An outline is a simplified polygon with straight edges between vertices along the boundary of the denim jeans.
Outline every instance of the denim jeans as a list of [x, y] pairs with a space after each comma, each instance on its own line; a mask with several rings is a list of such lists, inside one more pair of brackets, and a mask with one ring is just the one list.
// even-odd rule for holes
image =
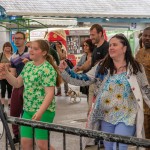
[[[108, 133], [112, 133], [120, 135], [129, 136], [134, 136], [136, 128], [134, 124], [134, 126], [128, 126], [124, 124], [126, 123], [121, 122], [116, 125], [114, 125], [105, 121], [101, 121], [101, 131], [107, 132]], [[105, 150], [116, 150], [116, 143], [114, 142], [110, 142], [104, 141], [104, 144]], [[126, 150], [128, 149], [128, 145], [124, 144], [121, 144], [120, 142], [119, 146], [119, 150]]]

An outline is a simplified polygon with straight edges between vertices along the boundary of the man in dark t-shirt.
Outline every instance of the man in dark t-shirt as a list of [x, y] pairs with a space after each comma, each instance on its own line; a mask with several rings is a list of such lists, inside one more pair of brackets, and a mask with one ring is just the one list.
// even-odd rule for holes
[[[98, 24], [93, 24], [90, 29], [90, 39], [91, 39], [93, 44], [97, 45], [96, 46], [92, 54], [91, 67], [89, 69], [95, 66], [96, 63], [103, 59], [104, 59], [104, 58], [107, 54], [108, 53], [109, 43], [104, 39], [103, 30], [102, 26]], [[92, 106], [92, 100], [94, 96], [94, 92], [95, 88], [96, 88], [94, 84], [91, 84], [89, 87], [89, 93], [88, 98], [89, 102], [88, 102], [89, 104], [89, 108], [88, 113], [89, 113]], [[95, 144], [98, 144], [98, 140], [95, 140]], [[103, 142], [101, 142], [101, 146], [103, 146]]]
[[109, 45], [107, 41], [104, 39], [103, 30], [102, 26], [98, 24], [93, 24], [90, 29], [90, 37], [92, 41], [92, 43], [96, 45], [96, 47], [93, 52], [92, 54], [92, 58], [91, 67], [93, 67], [96, 63], [97, 62], [101, 60], [105, 57], [108, 52]]
[[108, 49], [109, 45], [107, 41], [104, 41], [104, 42], [101, 46], [97, 47], [96, 46], [92, 54], [92, 58], [91, 67], [93, 67], [97, 61], [98, 62], [100, 60], [104, 59], [104, 58], [108, 52]]

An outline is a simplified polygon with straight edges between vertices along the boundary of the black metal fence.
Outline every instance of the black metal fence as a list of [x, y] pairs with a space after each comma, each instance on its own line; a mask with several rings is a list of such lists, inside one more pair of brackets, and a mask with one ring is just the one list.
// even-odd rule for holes
[[[100, 141], [104, 140], [107, 141], [116, 142], [117, 144], [117, 150], [118, 150], [119, 144], [120, 143], [122, 143], [130, 145], [136, 146], [137, 150], [138, 149], [141, 147], [150, 148], [150, 140], [137, 138], [135, 137], [130, 137], [113, 134], [111, 134], [99, 131], [95, 131], [86, 129], [83, 129], [71, 127], [55, 124], [50, 124], [37, 121], [26, 120], [24, 119], [12, 117], [7, 117], [7, 122], [13, 124], [28, 126], [32, 127], [34, 133], [34, 129], [37, 128], [45, 129], [49, 131], [49, 137], [48, 135], [49, 140], [48, 147], [50, 147], [50, 141], [51, 143], [50, 136], [50, 131], [59, 132], [61, 132], [63, 135], [63, 140], [62, 138], [63, 146], [63, 150], [66, 150], [67, 145], [66, 144], [66, 134], [70, 134], [74, 135], [79, 136], [80, 142], [79, 141], [80, 149], [81, 150], [83, 149], [82, 141], [83, 137], [87, 137], [95, 139], [97, 139]], [[99, 145], [97, 149], [100, 150], [100, 146]], [[33, 150], [35, 149], [34, 145], [33, 147]], [[34, 143], [34, 139], [33, 137], [33, 141]], [[16, 149], [11, 149], [14, 150]]]

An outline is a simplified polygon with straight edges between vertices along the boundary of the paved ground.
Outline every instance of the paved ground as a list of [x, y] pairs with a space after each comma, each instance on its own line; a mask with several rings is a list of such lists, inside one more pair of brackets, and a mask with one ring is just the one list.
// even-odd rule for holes
[[[60, 97], [56, 97], [57, 107], [56, 112], [56, 116], [54, 122], [54, 123], [59, 124], [75, 127], [84, 128], [85, 126], [85, 122], [87, 114], [87, 101], [85, 96], [83, 94], [82, 97], [81, 102], [77, 103], [70, 103], [70, 101], [69, 97], [62, 96]], [[79, 150], [79, 138], [78, 136], [68, 135], [66, 137], [67, 146], [66, 144], [66, 150]], [[51, 142], [54, 146], [56, 150], [63, 150], [62, 143], [63, 145], [63, 137], [62, 133], [60, 133], [52, 132], [51, 137]], [[0, 140], [0, 150], [6, 150], [5, 145], [4, 138], [5, 140], [4, 135], [2, 140]], [[91, 148], [87, 148], [86, 150], [96, 150], [96, 147], [89, 147]], [[72, 87], [72, 88], [77, 90], [78, 92], [79, 88], [77, 87]], [[6, 106], [6, 110], [9, 114], [9, 112]], [[19, 149], [17, 145], [16, 148], [16, 150], [18, 150]]]
[[[76, 127], [83, 128], [85, 127], [85, 123], [87, 111], [87, 103], [86, 98], [83, 94], [81, 97], [81, 102], [77, 103], [71, 103], [69, 97], [65, 97], [63, 93], [63, 96], [59, 97], [56, 97], [57, 106], [56, 111], [56, 116], [54, 122], [54, 123], [59, 124]], [[66, 150], [78, 150], [79, 148], [79, 137], [70, 135], [67, 135], [66, 138], [67, 145], [66, 146]], [[62, 147], [63, 141], [63, 137], [62, 133], [60, 133], [52, 132], [51, 137], [51, 142], [54, 146], [56, 150], [61, 150], [64, 148]], [[6, 150], [5, 145], [5, 140], [4, 135], [1, 141], [0, 139], [0, 150]], [[9, 116], [9, 112], [7, 107], [6, 105], [5, 109]], [[72, 87], [72, 88], [77, 90], [78, 92], [79, 88], [77, 87]], [[15, 149], [19, 149], [17, 145]]]

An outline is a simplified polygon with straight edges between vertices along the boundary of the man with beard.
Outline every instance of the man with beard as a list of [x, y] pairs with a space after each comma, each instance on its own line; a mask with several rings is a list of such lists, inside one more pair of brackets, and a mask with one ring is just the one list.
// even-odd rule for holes
[[[104, 59], [104, 58], [108, 52], [109, 44], [104, 38], [104, 34], [103, 31], [104, 33], [102, 26], [98, 24], [93, 24], [90, 29], [90, 39], [91, 39], [93, 44], [96, 46], [94, 50], [93, 50], [91, 62], [91, 68], [95, 66], [100, 60]], [[93, 84], [89, 86], [89, 93], [88, 97], [89, 103], [88, 101], [89, 105], [89, 108], [90, 108], [91, 108], [92, 104], [92, 101], [94, 94], [95, 85]], [[88, 111], [89, 114], [90, 110], [90, 109]]]
[[91, 67], [93, 67], [96, 63], [104, 58], [108, 52], [109, 45], [107, 41], [104, 39], [103, 30], [102, 26], [98, 24], [93, 24], [90, 29], [90, 39], [91, 39], [93, 44], [96, 45], [96, 46], [92, 54], [92, 60]]
[[[142, 36], [142, 42], [144, 47], [139, 50], [136, 56], [137, 61], [141, 63], [144, 66], [147, 77], [149, 83], [150, 85], [150, 27], [148, 27], [144, 29]], [[150, 139], [150, 107], [149, 109], [146, 103], [144, 103], [144, 123], [145, 135], [146, 139]], [[145, 149], [148, 150], [150, 150], [150, 148]]]
[[[109, 44], [104, 38], [103, 27], [101, 25], [97, 24], [93, 24], [90, 29], [90, 39], [91, 39], [93, 44], [96, 46], [94, 50], [93, 50], [91, 62], [91, 67], [89, 69], [95, 66], [100, 60], [104, 59], [104, 58], [107, 54], [108, 52]], [[94, 98], [96, 95], [94, 94], [95, 88], [97, 88], [95, 84], [91, 84], [89, 87], [88, 100], [89, 106], [88, 115], [92, 107], [92, 102]], [[98, 140], [96, 138], [95, 143], [96, 144], [98, 144]], [[101, 147], [103, 147], [103, 141], [99, 142], [101, 143]]]

